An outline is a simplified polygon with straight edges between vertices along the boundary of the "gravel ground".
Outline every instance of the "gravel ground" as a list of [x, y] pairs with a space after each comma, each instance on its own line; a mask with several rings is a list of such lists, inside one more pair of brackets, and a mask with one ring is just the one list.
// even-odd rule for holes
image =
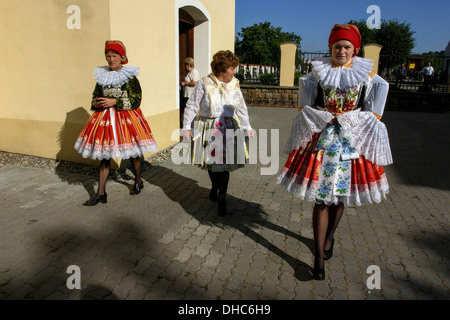
[[[98, 166], [89, 165], [62, 160], [51, 159], [28, 155], [6, 152], [0, 150], [0, 167], [7, 165], [15, 165], [23, 167], [35, 167], [52, 170], [58, 170], [58, 172], [63, 172], [93, 176], [98, 177]], [[141, 169], [142, 173], [151, 169], [152, 167], [157, 166], [170, 158], [172, 147], [170, 147], [152, 155], [141, 162]], [[110, 176], [121, 177], [129, 176], [131, 172], [131, 163], [130, 166], [126, 168], [122, 168], [118, 170], [111, 169]]]

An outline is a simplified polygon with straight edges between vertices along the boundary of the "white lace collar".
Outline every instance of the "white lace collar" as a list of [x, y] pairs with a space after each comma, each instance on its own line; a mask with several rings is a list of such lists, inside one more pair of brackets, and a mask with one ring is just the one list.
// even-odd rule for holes
[[313, 66], [313, 71], [316, 77], [321, 81], [324, 86], [332, 89], [341, 88], [351, 88], [369, 81], [371, 72], [372, 71], [373, 61], [368, 59], [357, 57], [352, 58], [350, 66], [336, 67], [333, 66], [331, 57], [321, 57], [311, 62]]
[[139, 74], [139, 68], [130, 66], [124, 66], [118, 71], [110, 71], [109, 66], [102, 66], [94, 69], [94, 78], [100, 85], [110, 87], [114, 87], [121, 86], [126, 83], [135, 76]]

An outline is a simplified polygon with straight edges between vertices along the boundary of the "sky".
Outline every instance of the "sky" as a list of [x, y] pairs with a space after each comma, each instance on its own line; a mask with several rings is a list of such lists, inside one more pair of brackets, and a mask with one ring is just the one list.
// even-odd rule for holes
[[450, 0], [355, 0], [339, 1], [323, 0], [319, 1], [293, 0], [235, 0], [235, 30], [237, 34], [242, 28], [268, 21], [275, 27], [281, 27], [283, 32], [291, 32], [301, 36], [301, 51], [306, 52], [314, 52], [327, 50], [328, 36], [333, 25], [338, 23], [342, 24], [352, 20], [368, 20], [373, 14], [372, 10], [367, 14], [368, 6], [375, 5], [379, 7], [381, 20], [387, 20], [396, 19], [401, 23], [405, 22], [410, 24], [416, 43], [413, 53], [419, 53], [445, 50], [450, 40]]

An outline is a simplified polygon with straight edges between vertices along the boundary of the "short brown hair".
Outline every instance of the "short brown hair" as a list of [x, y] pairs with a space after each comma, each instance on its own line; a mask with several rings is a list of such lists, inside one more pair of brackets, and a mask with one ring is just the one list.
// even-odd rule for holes
[[226, 71], [228, 68], [232, 67], [236, 68], [239, 64], [239, 59], [234, 53], [229, 50], [222, 50], [213, 55], [213, 59], [211, 63], [211, 68], [213, 73], [216, 75]]
[[188, 65], [192, 67], [194, 67], [194, 59], [190, 57], [186, 58], [184, 60], [184, 65]]

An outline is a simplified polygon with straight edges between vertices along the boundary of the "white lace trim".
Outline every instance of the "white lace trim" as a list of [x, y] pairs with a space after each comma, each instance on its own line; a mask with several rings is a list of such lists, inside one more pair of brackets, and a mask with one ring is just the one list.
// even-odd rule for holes
[[[356, 148], [357, 152], [373, 163], [382, 166], [392, 164], [393, 160], [386, 126], [380, 121], [370, 112], [356, 110], [337, 115], [337, 120], [345, 132], [344, 136], [349, 137], [352, 142], [352, 146]], [[322, 131], [325, 127], [327, 123], [333, 119], [331, 112], [318, 110], [307, 106], [294, 117], [290, 135], [284, 149], [284, 153], [290, 154], [293, 151], [305, 146], [311, 140], [314, 134]]]
[[106, 159], [128, 159], [132, 157], [135, 158], [140, 156], [148, 152], [154, 151], [157, 152], [158, 148], [155, 142], [149, 139], [145, 140], [141, 140], [133, 143], [129, 143], [120, 145], [93, 145], [84, 141], [80, 136], [76, 142], [74, 148], [81, 154], [83, 158], [88, 158], [101, 160]]
[[305, 106], [294, 118], [291, 128], [291, 132], [287, 142], [284, 149], [284, 153], [290, 154], [293, 150], [297, 150], [301, 147], [304, 147], [312, 138], [313, 134], [320, 132], [325, 128], [326, 124], [335, 117], [330, 113], [331, 112], [314, 109], [309, 106]]
[[96, 82], [103, 86], [110, 87], [114, 87], [121, 86], [126, 83], [135, 76], [139, 74], [139, 68], [131, 66], [124, 66], [118, 71], [110, 71], [109, 66], [102, 66], [94, 69], [94, 78]]
[[375, 164], [382, 166], [388, 165], [393, 163], [388, 134], [385, 124], [378, 120], [371, 112], [356, 110], [338, 116], [337, 119], [345, 132], [345, 136], [349, 137], [352, 142], [352, 146], [355, 147], [359, 154], [364, 155], [365, 158]]
[[302, 181], [298, 181], [298, 177], [286, 168], [285, 167], [277, 180], [277, 184], [287, 188], [285, 191], [303, 200], [310, 202], [315, 202], [319, 204], [324, 203], [327, 205], [343, 203], [348, 206], [355, 205], [359, 206], [371, 203], [380, 203], [383, 199], [387, 199], [386, 195], [389, 193], [389, 184], [384, 173], [379, 180], [365, 184], [352, 185], [350, 196], [333, 196], [331, 200], [325, 201], [317, 196], [317, 192], [318, 186], [317, 181], [310, 181], [306, 178]]
[[348, 88], [352, 88], [360, 84], [368, 82], [370, 78], [370, 74], [372, 70], [373, 62], [372, 60], [358, 57], [353, 57], [351, 67], [333, 67], [331, 57], [322, 57], [310, 62], [313, 66], [313, 73], [317, 78], [321, 80], [324, 86], [333, 89], [339, 88], [343, 89]]

